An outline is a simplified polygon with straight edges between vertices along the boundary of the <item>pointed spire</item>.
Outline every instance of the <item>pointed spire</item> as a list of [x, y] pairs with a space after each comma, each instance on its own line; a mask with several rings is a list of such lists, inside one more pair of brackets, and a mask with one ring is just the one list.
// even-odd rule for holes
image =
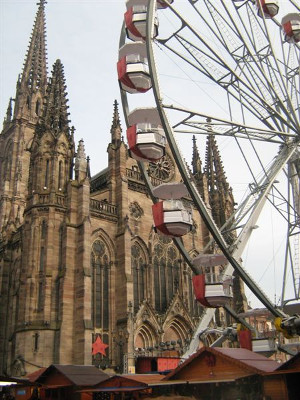
[[12, 116], [12, 103], [13, 99], [11, 97], [8, 104], [7, 112], [6, 113], [6, 118], [4, 119], [4, 123], [7, 124], [7, 123], [11, 122]]
[[192, 172], [198, 188], [203, 199], [206, 197], [204, 188], [205, 186], [204, 179], [204, 175], [202, 169], [202, 164], [199, 152], [197, 145], [195, 136], [193, 135], [193, 143], [192, 164]]
[[218, 226], [222, 226], [225, 221], [232, 212], [233, 210], [234, 202], [231, 189], [227, 181], [223, 165], [211, 124], [211, 120], [207, 118], [207, 129], [209, 133], [207, 137], [205, 169], [205, 174], [207, 178], [209, 195], [209, 200], [214, 218]]
[[193, 135], [193, 147], [192, 162], [192, 166], [193, 174], [202, 173], [202, 164], [199, 153], [196, 141], [195, 135]]
[[[40, 135], [47, 130], [52, 132], [56, 136], [62, 132], [70, 133], [68, 114], [69, 116], [67, 102], [68, 102], [65, 82], [63, 66], [60, 60], [57, 60], [53, 66], [52, 75], [48, 84], [44, 107], [43, 115], [38, 131]], [[70, 135], [70, 140], [73, 141], [72, 131]]]
[[91, 157], [87, 156], [87, 162], [86, 175], [89, 180], [91, 178], [90, 165], [90, 158]]
[[19, 85], [23, 91], [26, 87], [30, 92], [34, 92], [37, 90], [44, 92], [47, 82], [47, 64], [46, 43], [45, 20], [45, 4], [48, 3], [44, 0], [42, 0], [37, 4], [39, 5], [32, 33], [28, 50], [26, 56], [23, 70]]
[[87, 162], [84, 144], [84, 142], [82, 138], [79, 142], [75, 161], [75, 179], [79, 181], [80, 181], [86, 178], [87, 166]]
[[207, 174], [208, 182], [211, 189], [215, 189], [219, 191], [227, 192], [229, 189], [229, 184], [228, 184], [223, 165], [216, 140], [212, 130], [211, 124], [211, 120], [207, 118], [207, 129], [209, 133], [207, 138], [206, 157], [206, 161], [205, 170]]
[[120, 143], [121, 139], [121, 134], [122, 132], [120, 120], [118, 108], [118, 103], [116, 99], [114, 102], [114, 103], [113, 122], [112, 120], [111, 133], [112, 143], [115, 144]]

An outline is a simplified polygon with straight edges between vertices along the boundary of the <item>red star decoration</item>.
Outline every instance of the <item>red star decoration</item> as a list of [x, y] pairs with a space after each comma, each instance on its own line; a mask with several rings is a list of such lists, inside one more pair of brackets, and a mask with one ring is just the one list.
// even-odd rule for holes
[[97, 355], [95, 354], [100, 353], [105, 356], [106, 356], [106, 354], [105, 349], [109, 346], [105, 344], [104, 344], [99, 336], [98, 335], [95, 341], [92, 345], [92, 355]]

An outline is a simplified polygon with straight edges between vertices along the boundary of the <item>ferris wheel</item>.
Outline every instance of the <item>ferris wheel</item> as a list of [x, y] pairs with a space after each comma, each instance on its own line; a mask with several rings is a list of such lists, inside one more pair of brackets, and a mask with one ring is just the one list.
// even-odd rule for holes
[[[200, 301], [206, 308], [194, 338], [207, 327], [214, 314], [214, 307], [223, 306], [237, 318], [226, 302], [230, 297], [225, 277], [236, 271], [250, 290], [276, 318], [278, 328], [288, 335], [300, 335], [300, 318], [287, 316], [282, 307], [289, 302], [299, 301], [300, 166], [300, 7], [295, 0], [280, 1], [264, 0], [128, 0], [120, 42], [118, 72], [125, 118], [128, 126], [127, 135], [130, 152], [133, 158], [137, 159], [155, 203], [153, 210], [154, 224], [159, 231], [173, 237], [182, 255], [196, 274], [195, 288], [200, 287]], [[200, 140], [208, 135], [216, 137], [223, 147], [222, 154], [236, 179], [242, 179], [247, 189], [243, 196], [234, 193], [237, 206], [223, 226], [217, 226], [201, 196], [186, 162], [189, 156], [184, 144], [192, 134]], [[280, 220], [280, 230], [284, 231], [283, 258], [281, 275], [282, 285], [279, 302], [270, 299], [252, 277], [251, 272], [242, 265], [241, 258], [257, 226], [259, 219], [268, 205], [273, 209], [272, 218]], [[205, 277], [199, 273], [199, 265], [205, 265], [205, 254], [192, 261], [178, 237], [190, 230], [192, 222], [181, 201], [185, 189], [188, 193], [213, 237], [207, 247], [215, 243], [224, 259], [215, 261], [210, 257], [208, 262], [215, 265], [227, 263], [222, 282], [214, 282], [214, 292], [207, 292], [211, 285], [205, 284]], [[153, 188], [143, 161], [158, 161], [164, 156], [166, 141], [170, 148], [185, 187], [175, 184]], [[234, 239], [228, 241], [228, 232], [236, 232]], [[194, 352], [196, 344], [190, 346], [190, 353]]]

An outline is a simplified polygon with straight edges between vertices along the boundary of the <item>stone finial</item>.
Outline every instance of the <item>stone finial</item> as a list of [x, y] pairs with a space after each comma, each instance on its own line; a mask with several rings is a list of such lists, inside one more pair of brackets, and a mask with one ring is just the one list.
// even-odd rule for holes
[[88, 163], [85, 151], [84, 142], [82, 138], [79, 142], [75, 160], [75, 180], [79, 181], [79, 182], [83, 180], [87, 177], [87, 169]]

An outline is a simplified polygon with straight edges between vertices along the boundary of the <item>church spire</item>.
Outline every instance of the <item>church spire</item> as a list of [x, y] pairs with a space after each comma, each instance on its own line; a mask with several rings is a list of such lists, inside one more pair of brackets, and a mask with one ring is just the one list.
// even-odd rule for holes
[[80, 182], [86, 178], [87, 176], [87, 169], [88, 163], [85, 151], [84, 142], [82, 138], [79, 142], [76, 155], [75, 164], [75, 179]]
[[63, 132], [68, 133], [71, 140], [72, 136], [70, 133], [68, 115], [69, 117], [67, 101], [68, 103], [65, 81], [63, 66], [60, 60], [57, 60], [53, 66], [52, 75], [49, 81], [46, 94], [43, 115], [38, 126], [38, 131], [39, 135], [43, 134], [46, 130], [49, 131], [56, 136]]
[[6, 114], [6, 118], [4, 120], [4, 125], [7, 124], [9, 124], [11, 122], [12, 114], [12, 103], [13, 99], [11, 97], [8, 104], [8, 106]]
[[204, 188], [205, 186], [204, 179], [204, 175], [202, 169], [202, 164], [199, 152], [196, 141], [195, 135], [193, 135], [193, 143], [192, 164], [192, 172], [197, 185], [201, 195], [204, 200], [205, 196], [205, 192]]
[[196, 141], [195, 135], [193, 135], [193, 145], [192, 164], [192, 170], [194, 175], [195, 175], [202, 172], [202, 164], [199, 153]]
[[[64, 75], [63, 66], [59, 59], [54, 64], [51, 77], [48, 83], [42, 115], [37, 123], [35, 133], [31, 147], [30, 158], [31, 167], [29, 192], [34, 192], [38, 193], [47, 191], [64, 193], [67, 189], [68, 183], [72, 176], [74, 155], [75, 151], [74, 144], [74, 128], [69, 128], [68, 109], [67, 102], [68, 102]], [[81, 148], [80, 149], [80, 155], [82, 155]]]
[[22, 75], [20, 85], [28, 87], [32, 91], [45, 87], [47, 82], [46, 59], [46, 43], [45, 20], [45, 7], [46, 1], [42, 0], [39, 4], [39, 9], [38, 9], [32, 33], [30, 42], [25, 61]]
[[120, 120], [118, 108], [118, 103], [116, 99], [114, 102], [114, 106], [113, 119], [111, 129], [111, 139], [112, 143], [116, 145], [120, 143], [121, 139], [121, 134], [122, 132]]
[[231, 189], [227, 181], [223, 165], [216, 140], [211, 127], [211, 120], [207, 118], [207, 128], [209, 133], [207, 138], [205, 168], [205, 174], [207, 178], [209, 195], [209, 200], [215, 221], [218, 226], [222, 226], [229, 216], [233, 211], [234, 202]]
[[[25, 57], [23, 71], [17, 85], [15, 112], [15, 116], [18, 117], [20, 111], [25, 112], [28, 110], [31, 115], [39, 115], [42, 104], [42, 100], [37, 96], [38, 92], [42, 98], [45, 93], [47, 82], [47, 64], [46, 43], [45, 20], [45, 8], [46, 0], [40, 0], [39, 5], [34, 24], [27, 53]], [[25, 105], [28, 107], [24, 109]]]

